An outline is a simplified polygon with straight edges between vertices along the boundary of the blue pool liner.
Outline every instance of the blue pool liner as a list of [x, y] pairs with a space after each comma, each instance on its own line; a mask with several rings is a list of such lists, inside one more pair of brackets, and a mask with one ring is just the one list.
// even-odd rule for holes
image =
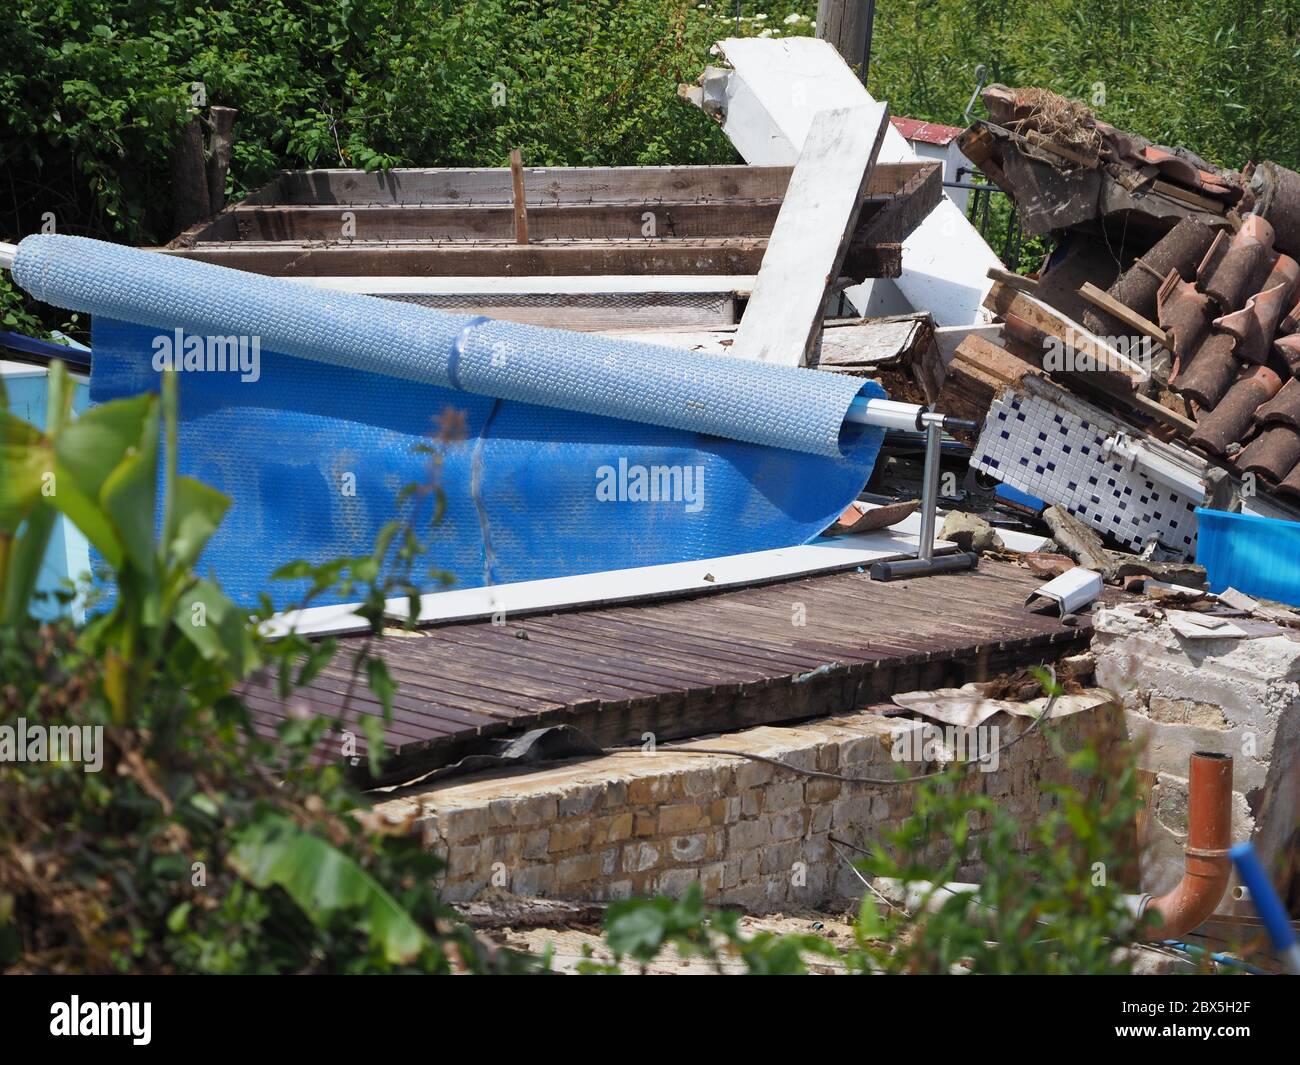
[[1231, 587], [1246, 594], [1300, 607], [1300, 523], [1251, 515], [1197, 508], [1195, 512], [1198, 525], [1196, 561], [1206, 568], [1210, 590], [1217, 593]]
[[[228, 494], [234, 505], [200, 563], [238, 601], [251, 605], [266, 591], [278, 609], [296, 604], [301, 587], [270, 580], [273, 570], [297, 558], [316, 563], [368, 553], [380, 528], [400, 512], [403, 489], [418, 484], [416, 527], [431, 549], [427, 565], [448, 572], [458, 588], [714, 557], [808, 542], [826, 528], [863, 487], [874, 465], [884, 431], [844, 422], [854, 397], [884, 397], [879, 384], [846, 376], [483, 319], [299, 284], [78, 238], [43, 236], [23, 240], [13, 270], [18, 282], [46, 303], [93, 314], [92, 402], [100, 402], [159, 388], [158, 346], [172, 335], [257, 337], [260, 354], [256, 377], [229, 370], [180, 371], [180, 470]], [[648, 481], [668, 488], [663, 498], [641, 499], [637, 486]], [[441, 521], [431, 522], [437, 492], [446, 499]]]

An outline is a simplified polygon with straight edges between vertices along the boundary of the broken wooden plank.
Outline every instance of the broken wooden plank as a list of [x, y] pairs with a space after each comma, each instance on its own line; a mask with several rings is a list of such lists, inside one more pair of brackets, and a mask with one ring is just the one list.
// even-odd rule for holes
[[[1084, 372], [1052, 369], [1053, 373], [1067, 380], [1074, 386], [1119, 404], [1128, 410], [1151, 418], [1178, 435], [1186, 436], [1195, 430], [1195, 422], [1136, 390], [1129, 376], [1119, 372], [1090, 370]], [[1027, 356], [1045, 358], [1049, 353], [1044, 350], [1047, 344], [1056, 340], [1014, 314], [1007, 314], [1005, 318], [1004, 343], [1014, 354], [1023, 348]]]
[[529, 242], [527, 208], [525, 196], [525, 184], [520, 150], [516, 148], [510, 152], [510, 166], [512, 178], [512, 205], [516, 243], [526, 246]]
[[1109, 313], [1126, 325], [1172, 351], [1169, 337], [1163, 329], [1090, 282], [1086, 282], [1079, 290], [1080, 295], [1097, 307]]
[[[943, 167], [939, 162], [921, 163], [916, 173], [891, 199], [882, 204], [865, 223], [861, 219], [852, 239], [853, 244], [891, 243], [904, 241], [940, 203], [943, 197]], [[869, 198], [868, 205], [875, 202]]]
[[[1077, 364], [1081, 359], [1091, 364], [1091, 368], [1118, 374], [1134, 388], [1147, 382], [1150, 374], [1144, 367], [1093, 335], [1080, 325], [1046, 304], [1001, 282], [995, 282], [983, 305], [1003, 317], [1014, 316], [1060, 345], [1065, 345], [1066, 351], [1057, 354], [1068, 356], [1067, 362]], [[1046, 362], [1045, 367], [1051, 372], [1057, 368]]]
[[885, 105], [819, 111], [813, 121], [793, 173], [757, 277], [754, 293], [740, 323], [733, 354], [742, 358], [795, 366], [805, 364], [821, 326], [827, 296], [843, 265], [867, 184], [889, 122]]
[[[748, 165], [695, 165], [691, 166], [523, 168], [528, 205], [594, 203], [636, 203], [656, 201], [701, 201], [782, 198], [794, 167], [787, 164], [772, 166]], [[510, 168], [402, 168], [372, 172], [350, 169], [285, 171], [243, 202], [270, 205], [366, 205], [511, 204], [513, 189]], [[871, 197], [892, 197], [927, 163], [909, 159], [880, 164], [866, 190]]]
[[1041, 368], [1019, 357], [978, 332], [972, 332], [959, 343], [948, 365], [935, 407], [944, 413], [978, 422], [983, 421], [992, 402], [1008, 388], [1016, 388], [1027, 375], [1042, 375]]
[[[932, 331], [928, 315], [918, 314], [891, 319], [826, 321], [816, 363], [820, 368], [853, 373], [864, 373], [904, 362], [927, 341]], [[733, 325], [707, 329], [687, 328], [658, 328], [648, 329], [616, 328], [601, 331], [607, 335], [652, 344], [720, 354], [732, 354], [737, 327]]]
[[1033, 295], [1039, 284], [1036, 279], [1021, 275], [1001, 267], [991, 267], [985, 274], [992, 280], [1000, 282], [1018, 290]]
[[1196, 193], [1173, 183], [1157, 179], [1152, 183], [1152, 191], [1156, 193], [1175, 200], [1207, 213], [1222, 215], [1227, 212], [1227, 205], [1222, 201]]
[[[187, 243], [240, 240], [315, 241], [339, 240], [346, 220], [351, 238], [368, 241], [419, 240], [510, 240], [516, 236], [514, 204], [366, 205], [251, 205], [244, 202], [233, 207], [234, 216], [218, 227], [214, 222], [190, 230]], [[667, 201], [528, 205], [528, 227], [531, 240], [769, 236], [780, 210], [781, 198]], [[932, 207], [941, 185], [925, 175], [938, 173], [937, 164], [928, 164], [918, 176], [917, 188], [890, 196], [866, 196], [850, 250], [867, 244], [900, 242], [918, 222]]]
[[[432, 206], [366, 206], [332, 205], [235, 207], [237, 229], [204, 235], [201, 240], [294, 241], [338, 240], [345, 212], [352, 218], [355, 238], [366, 241], [423, 240], [512, 240], [515, 236], [515, 210], [511, 204], [460, 205], [449, 204]], [[541, 204], [526, 207], [530, 240], [769, 236], [780, 209], [780, 198], [762, 200], [641, 202], [612, 204]], [[868, 198], [863, 211], [879, 212], [881, 204]], [[855, 236], [864, 232], [861, 224]]]

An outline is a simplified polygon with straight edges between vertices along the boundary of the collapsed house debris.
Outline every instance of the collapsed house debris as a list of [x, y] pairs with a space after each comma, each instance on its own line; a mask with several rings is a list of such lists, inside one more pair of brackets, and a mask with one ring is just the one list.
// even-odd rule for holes
[[[447, 862], [443, 891], [490, 923], [493, 892], [593, 902], [701, 885], [707, 898], [762, 912], [837, 906], [860, 895], [863, 882], [836, 844], [865, 848], [911, 812], [912, 789], [885, 779], [900, 762], [923, 772], [956, 760], [982, 763], [973, 783], [1028, 826], [1057, 800], [1048, 785], [1072, 779], [1062, 752], [1035, 731], [1047, 706], [1068, 746], [1142, 739], [1151, 792], [1133, 893], [1164, 913], [1205, 841], [1186, 814], [1211, 759], [1219, 799], [1231, 792], [1231, 839], [1254, 841], [1294, 907], [1300, 907], [1297, 622], [1280, 569], [1245, 565], [1231, 547], [1248, 534], [1212, 526], [1198, 511], [1300, 526], [1300, 175], [1270, 163], [1231, 172], [1099, 122], [1087, 108], [1038, 89], [987, 88], [988, 119], [939, 136], [1012, 198], [1024, 229], [1056, 244], [1036, 276], [1010, 274], [962, 212], [967, 188], [944, 187], [944, 160], [917, 158], [920, 127], [890, 118], [825, 41], [795, 38], [720, 42], [717, 62], [681, 94], [718, 121], [747, 165], [604, 168], [495, 169], [289, 172], [161, 248], [166, 256], [296, 281], [327, 323], [344, 329], [325, 293], [365, 294], [465, 316], [436, 335], [453, 398], [468, 405], [460, 361], [499, 370], [489, 344], [474, 352], [466, 337], [498, 318], [512, 357], [552, 326], [588, 334], [546, 335], [606, 373], [597, 399], [556, 396], [551, 362], [529, 386], [549, 431], [564, 412], [694, 434], [668, 443], [710, 452], [723, 438], [766, 449], [709, 467], [750, 476], [702, 526], [663, 528], [660, 514], [572, 508], [535, 518], [563, 490], [591, 505], [590, 461], [523, 420], [495, 489], [510, 505], [489, 532], [481, 472], [499, 402], [519, 400], [515, 382], [485, 405], [460, 456], [466, 543], [438, 542], [461, 565], [462, 586], [419, 596], [411, 631], [407, 599], [388, 602], [382, 654], [397, 685], [390, 717], [341, 662], [326, 664], [287, 702], [270, 676], [255, 675], [242, 693], [264, 735], [309, 706], [335, 718], [350, 762], [383, 817], [417, 827]], [[835, 435], [870, 426], [876, 451], [826, 515], [803, 496], [830, 466], [789, 466], [790, 439], [706, 420], [743, 406], [761, 369], [786, 373], [766, 420], [795, 424], [815, 405], [796, 381], [843, 392], [823, 459], [844, 459]], [[347, 653], [368, 644], [370, 623], [351, 602], [274, 616], [266, 631], [336, 638]], [[1253, 911], [1218, 853], [1181, 936], [1215, 910], [1224, 942], [1239, 943]], [[399, 426], [388, 378], [369, 392], [387, 450], [426, 436], [428, 409]], [[1012, 743], [954, 755], [949, 742], [914, 746], [929, 730], [996, 726]], [[282, 383], [321, 441], [354, 414]], [[386, 332], [353, 336], [382, 359], [420, 328], [382, 308]], [[645, 555], [654, 532], [664, 557], [577, 555], [573, 544], [623, 539]], [[109, 324], [97, 364], [121, 374], [130, 328]], [[792, 512], [805, 523], [774, 546], [742, 535]], [[388, 756], [375, 775], [366, 766], [366, 721], [381, 721]], [[498, 582], [491, 567], [506, 553], [552, 565]], [[1046, 700], [1030, 668], [1051, 667], [1066, 693]], [[614, 374], [638, 360], [655, 361], [651, 383]], [[220, 421], [204, 460], [229, 468]], [[618, 448], [644, 445], [649, 433], [609, 431]], [[318, 358], [296, 322], [292, 358]], [[374, 517], [345, 502], [341, 525]], [[372, 481], [397, 480], [386, 454]], [[359, 369], [332, 348], [319, 362]], [[318, 479], [337, 504], [332, 465]], [[317, 483], [292, 471], [302, 498]], [[255, 504], [281, 504], [264, 486]]]
[[[1286, 240], [1298, 236], [1288, 192], [1300, 178], [1271, 162], [1237, 172], [1216, 168], [1185, 149], [1167, 149], [1097, 121], [1087, 108], [1040, 90], [992, 86], [983, 93], [991, 118], [973, 124], [962, 137], [963, 150], [1012, 197], [1029, 232], [1052, 235], [1058, 245], [1037, 278], [993, 291], [1005, 322], [1001, 343], [1007, 350], [1107, 408], [1111, 418], [1104, 432], [1092, 433], [1096, 420], [1066, 413], [1064, 401], [1001, 404], [996, 420], [1050, 412], [1074, 458], [1047, 465], [989, 441], [975, 461], [1017, 478], [1022, 489], [1068, 507], [1098, 528], [1138, 548], [1153, 534], [1171, 549], [1192, 552], [1196, 534], [1175, 511], [1207, 500], [1207, 479], [1230, 473], [1233, 508], [1270, 517], [1296, 518], [1293, 502], [1300, 488], [1300, 434], [1297, 430], [1295, 374], [1299, 267]], [[1177, 454], [1178, 473], [1150, 453], [1147, 437], [1160, 436]], [[1058, 312], [1047, 326], [1042, 306]]]

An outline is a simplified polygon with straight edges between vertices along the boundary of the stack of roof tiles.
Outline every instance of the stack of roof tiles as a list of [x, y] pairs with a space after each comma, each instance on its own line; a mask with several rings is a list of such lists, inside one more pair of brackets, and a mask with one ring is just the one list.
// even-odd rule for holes
[[1283, 494], [1300, 497], [1300, 290], [1300, 263], [1275, 246], [1275, 228], [1260, 215], [1248, 214], [1236, 232], [1217, 231], [1194, 269], [1188, 269], [1188, 251], [1196, 251], [1204, 241], [1181, 237], [1182, 262], [1161, 263], [1168, 271], [1158, 285], [1155, 301], [1159, 324], [1166, 331], [1176, 361], [1170, 387], [1194, 405], [1198, 424], [1190, 442]]

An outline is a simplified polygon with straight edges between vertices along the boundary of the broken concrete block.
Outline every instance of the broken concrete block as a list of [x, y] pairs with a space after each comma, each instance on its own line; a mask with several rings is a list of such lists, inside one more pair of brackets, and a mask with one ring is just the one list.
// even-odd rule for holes
[[990, 524], [978, 516], [953, 510], [946, 517], [940, 535], [941, 539], [951, 541], [966, 551], [976, 551], [980, 553], [1004, 550], [1004, 544]]
[[[1161, 611], [1125, 606], [1096, 610], [1093, 642], [1097, 684], [1115, 693], [1124, 706], [1130, 737], [1142, 747], [1140, 766], [1158, 775], [1147, 830], [1142, 890], [1157, 894], [1174, 886], [1183, 870], [1178, 803], [1185, 800], [1189, 755], [1198, 750], [1229, 754], [1234, 758], [1234, 840], [1252, 839], [1267, 867], [1294, 869], [1284, 858], [1295, 844], [1295, 829], [1300, 820], [1300, 643], [1286, 627], [1252, 625], [1246, 637], [1184, 638]], [[1285, 897], [1299, 885], [1284, 882], [1277, 885]], [[1237, 912], [1229, 892], [1221, 912]]]

